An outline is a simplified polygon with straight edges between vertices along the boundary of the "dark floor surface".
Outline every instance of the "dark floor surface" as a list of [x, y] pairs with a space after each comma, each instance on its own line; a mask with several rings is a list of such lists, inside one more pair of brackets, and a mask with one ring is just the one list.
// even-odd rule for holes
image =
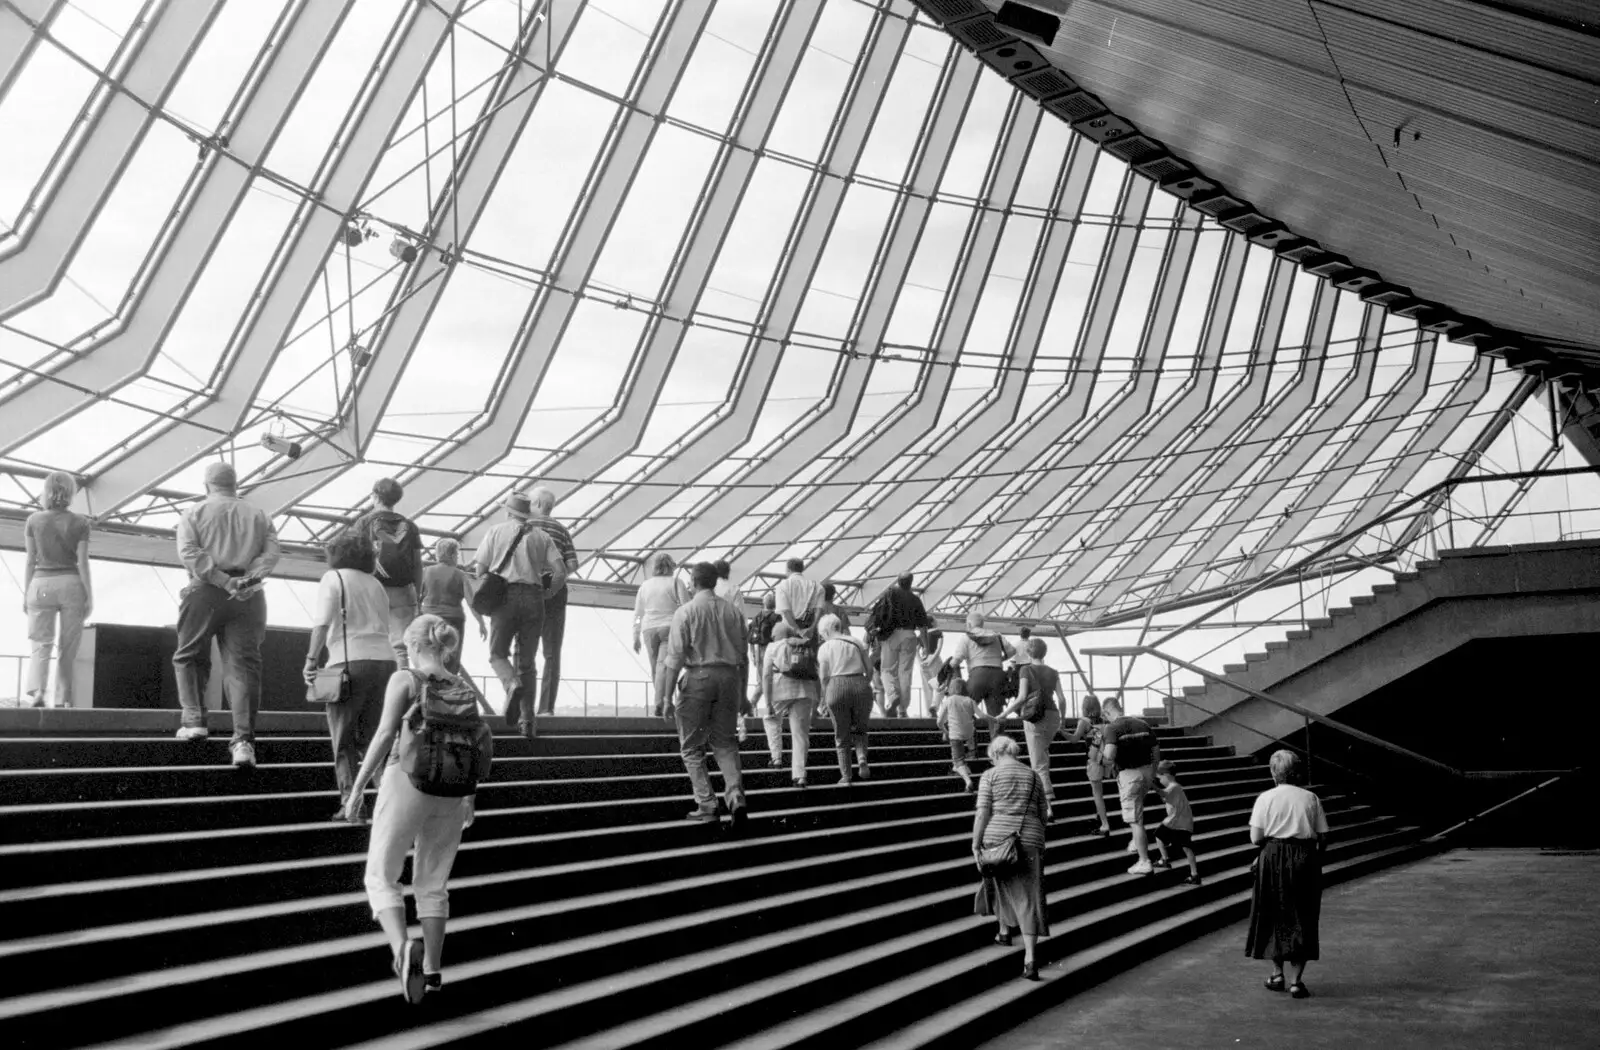
[[1497, 1050], [1600, 1047], [1600, 853], [1541, 853], [1535, 850], [1458, 850], [1332, 888], [1323, 896], [1321, 961], [1308, 965], [1305, 980], [1313, 998], [1297, 1001], [1262, 988], [1271, 964], [1245, 959], [1245, 925], [1241, 922], [1122, 974], [986, 1043], [983, 1050], [1102, 1050], [1180, 1048], [1381, 1048], [1427, 1047], [1436, 1050]]

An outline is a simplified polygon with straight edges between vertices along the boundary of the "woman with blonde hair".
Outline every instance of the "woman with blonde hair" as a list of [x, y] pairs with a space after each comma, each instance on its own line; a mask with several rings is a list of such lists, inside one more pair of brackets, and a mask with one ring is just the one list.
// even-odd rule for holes
[[818, 675], [822, 696], [833, 720], [842, 786], [849, 786], [853, 781], [849, 752], [853, 746], [857, 760], [855, 775], [864, 780], [871, 776], [868, 761], [868, 727], [873, 701], [870, 679], [870, 659], [864, 645], [842, 629], [838, 616], [830, 614], [820, 618], [818, 629], [822, 640], [817, 652]]
[[1006, 870], [990, 876], [989, 896], [999, 927], [994, 943], [1010, 947], [1013, 928], [1022, 934], [1024, 949], [1023, 978], [1039, 981], [1035, 953], [1038, 937], [1049, 935], [1046, 904], [1042, 879], [1045, 838], [1046, 801], [1037, 776], [1018, 760], [1018, 748], [1014, 738], [997, 733], [988, 745], [987, 753], [992, 765], [980, 778], [971, 846], [975, 857], [983, 849], [1001, 845], [1010, 835], [1017, 835], [1017, 861]]
[[[1307, 998], [1310, 994], [1302, 980], [1305, 963], [1319, 959], [1319, 928], [1321, 885], [1321, 856], [1328, 825], [1319, 796], [1295, 783], [1300, 777], [1299, 761], [1293, 752], [1281, 749], [1271, 756], [1269, 766], [1275, 786], [1257, 797], [1250, 820], [1251, 843], [1261, 848], [1252, 868], [1254, 880], [1246, 953], [1251, 959], [1271, 958], [1274, 969], [1265, 986], [1271, 991], [1287, 991], [1295, 998]], [[1285, 985], [1284, 962], [1293, 967], [1293, 980]]]
[[676, 575], [677, 565], [669, 554], [659, 553], [647, 561], [651, 575], [639, 585], [636, 595], [633, 624], [633, 650], [645, 655], [652, 682], [660, 668], [659, 658], [666, 644], [674, 613], [692, 597]]
[[1103, 837], [1111, 835], [1103, 789], [1107, 768], [1102, 755], [1103, 734], [1106, 724], [1098, 698], [1089, 693], [1082, 701], [1081, 714], [1069, 743], [1085, 742], [1087, 751], [1086, 774], [1091, 786], [1091, 795], [1098, 820], [1098, 827], [1095, 833]]
[[[28, 516], [24, 526], [24, 602], [31, 652], [25, 689], [34, 707], [73, 705], [74, 665], [85, 622], [94, 605], [89, 559], [90, 519], [68, 509], [78, 486], [71, 475], [56, 470], [46, 476], [40, 498], [43, 509]], [[52, 647], [56, 652], [55, 704], [46, 701]]]
[[[445, 536], [434, 544], [435, 563], [424, 568], [421, 580], [420, 612], [438, 616], [453, 628], [464, 644], [465, 608], [470, 609], [468, 602], [472, 593], [472, 576], [459, 566], [459, 542]], [[461, 647], [459, 646], [445, 663], [450, 670], [459, 672], [461, 664]], [[487, 639], [487, 628], [483, 617], [475, 610], [471, 610], [477, 625], [480, 640]]]
[[[373, 816], [364, 882], [372, 912], [388, 941], [404, 998], [413, 1004], [442, 987], [441, 966], [449, 907], [448, 881], [464, 828], [473, 824], [476, 796], [452, 797], [423, 793], [400, 764], [408, 733], [415, 734], [421, 726], [424, 706], [450, 702], [471, 692], [466, 711], [486, 705], [471, 679], [448, 670], [444, 660], [460, 645], [456, 630], [437, 616], [425, 613], [414, 619], [405, 632], [409, 669], [394, 672], [388, 682], [381, 718], [346, 802], [346, 820], [358, 820], [365, 788], [382, 764], [385, 768]], [[410, 938], [400, 880], [408, 852], [412, 852], [412, 893], [423, 934], [421, 942]]]

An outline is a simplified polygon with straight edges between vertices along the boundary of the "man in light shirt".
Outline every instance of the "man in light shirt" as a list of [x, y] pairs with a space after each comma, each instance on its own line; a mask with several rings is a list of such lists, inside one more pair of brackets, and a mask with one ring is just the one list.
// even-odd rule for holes
[[190, 574], [190, 581], [180, 593], [176, 649], [172, 658], [182, 712], [179, 740], [206, 740], [204, 695], [212, 641], [218, 642], [227, 698], [234, 716], [230, 753], [235, 768], [252, 768], [256, 762], [253, 725], [260, 702], [262, 682], [261, 646], [266, 634], [266, 603], [261, 583], [278, 563], [281, 553], [274, 527], [265, 512], [237, 496], [236, 470], [225, 461], [208, 464], [204, 476], [207, 498], [182, 513], [176, 531], [179, 556]]
[[819, 610], [825, 596], [822, 587], [804, 576], [805, 564], [802, 559], [792, 558], [786, 564], [788, 576], [774, 588], [776, 610], [794, 634], [815, 639]]
[[[501, 503], [508, 519], [490, 528], [474, 557], [474, 573], [497, 572], [507, 581], [505, 602], [490, 614], [490, 664], [507, 693], [506, 724], [516, 725], [524, 738], [532, 740], [537, 734], [535, 657], [542, 637], [546, 595], [566, 585], [566, 567], [558, 549], [547, 533], [531, 522], [532, 506], [526, 494], [513, 492]], [[510, 657], [515, 643], [515, 664]]]

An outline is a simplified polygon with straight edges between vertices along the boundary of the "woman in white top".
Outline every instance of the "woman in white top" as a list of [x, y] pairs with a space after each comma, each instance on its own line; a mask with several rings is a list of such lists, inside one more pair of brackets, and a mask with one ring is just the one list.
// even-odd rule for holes
[[1286, 988], [1295, 999], [1310, 996], [1302, 980], [1305, 963], [1319, 958], [1319, 929], [1321, 881], [1321, 851], [1328, 826], [1319, 797], [1294, 783], [1298, 778], [1298, 760], [1292, 752], [1280, 749], [1270, 758], [1270, 769], [1276, 786], [1257, 797], [1250, 820], [1251, 841], [1262, 848], [1254, 864], [1255, 880], [1245, 954], [1254, 959], [1272, 958], [1274, 969], [1265, 986], [1272, 991], [1285, 991], [1284, 962], [1293, 967], [1293, 979]]
[[870, 683], [870, 659], [864, 645], [843, 630], [837, 616], [830, 614], [820, 620], [818, 627], [822, 639], [817, 658], [822, 695], [833, 720], [842, 787], [853, 783], [849, 752], [853, 746], [857, 758], [856, 775], [865, 780], [870, 774], [868, 759], [868, 725], [874, 700]]
[[663, 553], [656, 556], [651, 563], [652, 576], [640, 584], [636, 596], [633, 626], [633, 648], [636, 653], [644, 651], [653, 683], [659, 667], [658, 657], [666, 643], [673, 616], [677, 609], [689, 600], [690, 595], [675, 575], [676, 564], [670, 555]]
[[397, 667], [389, 640], [389, 599], [383, 586], [372, 573], [376, 558], [373, 546], [366, 534], [347, 529], [324, 548], [329, 569], [320, 580], [313, 612], [313, 624], [304, 673], [309, 686], [326, 653], [326, 668], [343, 667], [349, 675], [352, 689], [348, 700], [325, 705], [340, 801], [332, 819], [343, 820], [354, 777], [378, 724], [389, 679]]

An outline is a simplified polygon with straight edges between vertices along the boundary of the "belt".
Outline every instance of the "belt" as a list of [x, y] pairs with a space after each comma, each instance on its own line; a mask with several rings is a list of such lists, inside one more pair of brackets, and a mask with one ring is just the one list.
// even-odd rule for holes
[[867, 678], [866, 674], [862, 672], [851, 672], [831, 675], [831, 679], [849, 678], [853, 677], [858, 678]]

